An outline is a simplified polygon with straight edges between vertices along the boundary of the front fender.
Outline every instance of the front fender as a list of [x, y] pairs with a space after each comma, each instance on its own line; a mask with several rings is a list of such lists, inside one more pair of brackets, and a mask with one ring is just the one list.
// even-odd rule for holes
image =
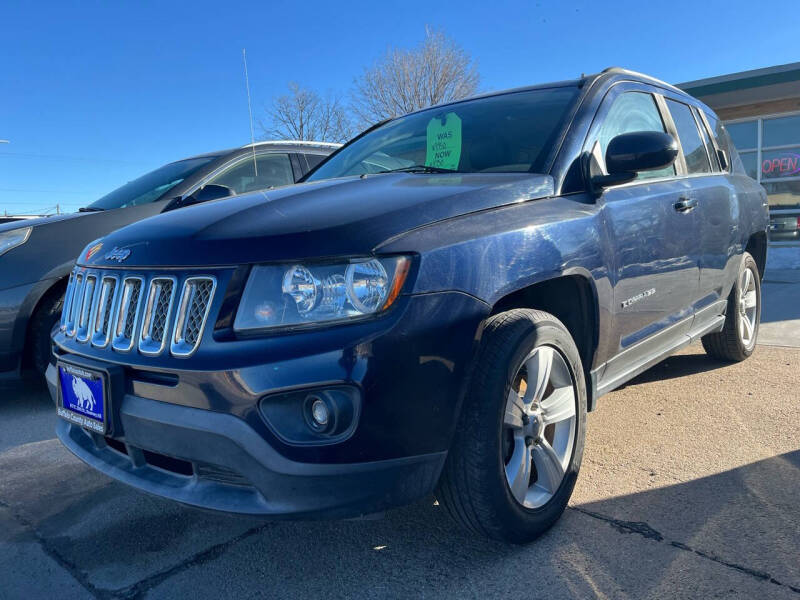
[[67, 278], [74, 263], [73, 259], [52, 269], [40, 280], [34, 283], [28, 283], [0, 291], [0, 355], [5, 357], [0, 362], [0, 371], [15, 369], [19, 363], [20, 356], [25, 347], [29, 321], [44, 295], [54, 287]]
[[534, 284], [561, 276], [580, 275], [589, 281], [598, 304], [600, 321], [608, 318], [613, 296], [609, 277], [610, 249], [598, 206], [582, 195], [571, 198], [551, 198], [526, 202], [511, 206], [462, 217], [412, 231], [379, 249], [383, 252], [417, 252], [420, 256], [420, 264], [412, 293], [428, 293], [452, 290], [470, 294], [492, 307], [504, 296]]
[[607, 360], [609, 349], [602, 341], [608, 339], [612, 329], [613, 301], [613, 288], [610, 276], [613, 254], [600, 206], [586, 195], [576, 195], [535, 200], [451, 220], [415, 230], [381, 247], [381, 251], [418, 253], [420, 257], [418, 274], [413, 284], [414, 294], [454, 290], [469, 294], [485, 303], [491, 310], [506, 297], [531, 286], [561, 277], [578, 276], [588, 284], [594, 305], [596, 348], [593, 364], [599, 365]]
[[54, 277], [42, 280], [29, 286], [20, 286], [23, 288], [28, 288], [27, 293], [22, 300], [17, 310], [9, 345], [9, 350], [13, 352], [21, 352], [24, 348], [26, 340], [29, 322], [39, 303], [46, 293], [61, 282], [67, 274], [58, 277]]

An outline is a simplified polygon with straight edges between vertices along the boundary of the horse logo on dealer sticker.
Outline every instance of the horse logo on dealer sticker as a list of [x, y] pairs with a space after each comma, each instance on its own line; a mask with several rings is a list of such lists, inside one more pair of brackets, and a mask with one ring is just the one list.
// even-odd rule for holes
[[96, 400], [92, 391], [83, 379], [80, 378], [73, 375], [71, 385], [77, 401], [77, 407], [85, 410], [91, 414], [94, 411], [97, 404]]

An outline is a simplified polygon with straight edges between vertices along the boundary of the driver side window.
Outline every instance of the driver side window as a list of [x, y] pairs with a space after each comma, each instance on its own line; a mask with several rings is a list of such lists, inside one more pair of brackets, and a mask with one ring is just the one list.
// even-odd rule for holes
[[256, 156], [255, 167], [252, 155], [229, 167], [206, 183], [225, 186], [231, 189], [235, 195], [286, 185], [294, 183], [294, 178], [289, 156], [284, 153], [270, 153]]
[[[651, 94], [644, 92], [626, 92], [615, 98], [598, 132], [597, 139], [604, 165], [606, 152], [609, 142], [618, 135], [626, 133], [644, 131], [666, 131], [655, 100]], [[637, 180], [666, 177], [674, 175], [676, 170], [673, 164], [662, 169], [638, 172]]]

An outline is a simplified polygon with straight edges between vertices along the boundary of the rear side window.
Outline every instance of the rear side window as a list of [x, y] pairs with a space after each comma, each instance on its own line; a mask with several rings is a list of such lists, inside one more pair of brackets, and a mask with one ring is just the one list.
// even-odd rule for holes
[[688, 105], [668, 99], [666, 101], [676, 127], [686, 162], [688, 174], [710, 173], [710, 166], [704, 145], [695, 120]]
[[713, 115], [706, 113], [706, 117], [710, 126], [718, 148], [722, 149], [726, 154], [728, 151], [728, 136], [724, 135], [724, 131], [721, 122]]
[[[651, 94], [643, 92], [626, 92], [615, 98], [600, 128], [597, 139], [604, 159], [608, 145], [613, 138], [621, 134], [642, 131], [666, 131], [654, 98]], [[639, 172], [637, 179], [645, 179], [669, 177], [675, 174], [674, 164], [663, 169]]]
[[309, 170], [313, 169], [327, 157], [327, 155], [315, 154], [305, 154], [305, 158], [308, 164]]
[[728, 162], [728, 171], [738, 173], [747, 173], [747, 172], [731, 139], [726, 128], [718, 118], [714, 115], [709, 113], [705, 113], [710, 126], [713, 132], [714, 138], [718, 148], [723, 151]]
[[720, 171], [720, 166], [715, 148], [712, 142], [706, 126], [698, 109], [692, 107], [692, 112], [696, 121], [707, 150], [707, 153], [711, 162], [711, 169], [716, 172]]

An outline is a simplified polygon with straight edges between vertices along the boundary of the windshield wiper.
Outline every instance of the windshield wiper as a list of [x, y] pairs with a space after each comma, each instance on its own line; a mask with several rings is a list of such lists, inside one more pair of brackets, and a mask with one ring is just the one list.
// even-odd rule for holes
[[106, 209], [98, 207], [86, 206], [88, 207], [82, 207], [77, 210], [80, 212], [92, 212], [103, 211]]
[[375, 174], [400, 172], [417, 173], [459, 173], [460, 171], [454, 169], [450, 169], [425, 165], [414, 165], [410, 166], [381, 171]]

